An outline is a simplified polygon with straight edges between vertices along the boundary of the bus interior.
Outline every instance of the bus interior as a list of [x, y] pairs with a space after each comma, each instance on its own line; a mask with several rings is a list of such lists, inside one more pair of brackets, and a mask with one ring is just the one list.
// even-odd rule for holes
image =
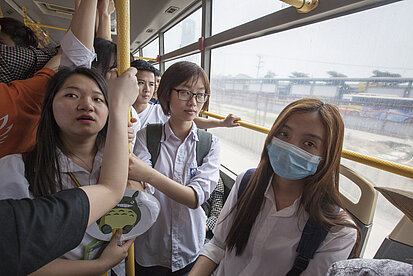
[[[381, 187], [413, 192], [413, 55], [411, 50], [413, 22], [413, 1], [377, 0], [319, 0], [317, 8], [305, 13], [280, 0], [166, 0], [162, 1], [132, 0], [130, 4], [130, 50], [134, 57], [148, 60], [162, 72], [177, 61], [191, 61], [201, 66], [209, 76], [212, 94], [206, 116], [219, 119], [230, 113], [236, 114], [242, 118], [242, 126], [235, 128], [218, 128], [209, 130], [221, 140], [221, 175], [228, 194], [238, 174], [258, 165], [266, 134], [281, 110], [291, 101], [308, 97], [317, 97], [338, 107], [345, 124], [344, 150], [341, 158], [340, 192], [346, 207], [362, 229], [362, 246], [357, 256], [364, 258], [389, 258], [412, 264], [413, 255], [413, 221], [374, 188]], [[1, 16], [13, 17], [28, 24], [37, 34], [43, 46], [58, 44], [70, 22], [74, 9], [74, 1], [52, 0], [5, 0], [0, 2]], [[111, 34], [113, 41], [117, 41], [116, 12], [111, 17]]]

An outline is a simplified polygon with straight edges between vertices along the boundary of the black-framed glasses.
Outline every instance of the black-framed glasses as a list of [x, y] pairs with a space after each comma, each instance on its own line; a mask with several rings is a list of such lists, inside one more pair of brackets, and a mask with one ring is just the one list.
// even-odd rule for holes
[[205, 93], [192, 93], [194, 92], [187, 90], [171, 88], [178, 93], [178, 99], [184, 101], [188, 101], [192, 99], [195, 96], [197, 102], [200, 103], [204, 103], [208, 100], [209, 94]]

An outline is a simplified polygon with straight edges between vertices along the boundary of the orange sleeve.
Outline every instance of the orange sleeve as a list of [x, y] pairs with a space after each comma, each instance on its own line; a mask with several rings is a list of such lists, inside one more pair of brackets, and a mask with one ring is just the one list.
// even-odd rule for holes
[[8, 86], [2, 82], [0, 89], [0, 100], [2, 108], [1, 114], [5, 109], [8, 110], [12, 108], [17, 108], [17, 106], [24, 108], [27, 112], [30, 111], [32, 112], [40, 110], [42, 105], [46, 90], [48, 81], [50, 80], [55, 73], [54, 71], [48, 68], [44, 68], [35, 73], [34, 77], [24, 80], [18, 80], [10, 82]]
[[24, 80], [18, 80], [11, 82], [7, 85], [4, 83], [0, 83], [0, 157], [10, 154], [17, 153], [23, 153], [30, 149], [35, 143], [37, 124], [40, 117], [42, 104], [46, 91], [48, 82], [55, 73], [52, 69], [44, 68], [36, 73], [32, 78]]

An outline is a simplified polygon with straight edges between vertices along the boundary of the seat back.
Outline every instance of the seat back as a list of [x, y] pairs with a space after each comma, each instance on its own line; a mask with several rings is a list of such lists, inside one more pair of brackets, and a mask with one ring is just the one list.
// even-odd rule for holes
[[341, 194], [341, 199], [345, 208], [350, 214], [360, 229], [361, 231], [361, 235], [360, 246], [358, 252], [354, 252], [356, 257], [361, 257], [365, 249], [367, 239], [368, 239], [371, 229], [376, 205], [377, 199], [377, 192], [372, 184], [367, 180], [352, 170], [343, 165], [340, 165], [340, 173], [359, 187], [361, 194], [359, 201], [355, 203], [342, 194]]
[[220, 172], [220, 176], [224, 184], [224, 202], [225, 202], [232, 188], [232, 187], [235, 183], [235, 182], [237, 175], [233, 172], [223, 165], [221, 163]]
[[383, 242], [374, 257], [376, 259], [390, 259], [399, 261], [411, 264], [413, 257], [413, 223], [407, 216], [403, 216], [402, 218], [390, 234]]

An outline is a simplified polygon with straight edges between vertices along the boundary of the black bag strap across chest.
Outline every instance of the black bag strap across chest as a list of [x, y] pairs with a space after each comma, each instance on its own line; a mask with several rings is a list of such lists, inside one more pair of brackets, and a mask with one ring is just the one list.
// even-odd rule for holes
[[[161, 142], [164, 124], [147, 124], [147, 130], [146, 135], [147, 148], [151, 156], [152, 167], [154, 167], [160, 152]], [[196, 143], [196, 154], [197, 166], [199, 167], [202, 165], [204, 157], [209, 153], [211, 147], [212, 141], [212, 134], [204, 130], [197, 129], [198, 139]]]

